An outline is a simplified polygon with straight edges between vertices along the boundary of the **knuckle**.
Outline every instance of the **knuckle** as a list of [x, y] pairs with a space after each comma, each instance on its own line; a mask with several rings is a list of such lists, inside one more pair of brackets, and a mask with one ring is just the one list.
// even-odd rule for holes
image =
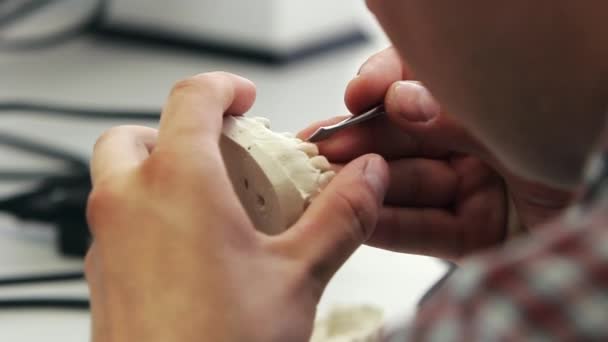
[[203, 175], [211, 177], [212, 173], [204, 169], [203, 160], [185, 161], [188, 156], [181, 155], [175, 151], [166, 149], [156, 151], [149, 159], [145, 161], [137, 171], [136, 176], [140, 188], [145, 189], [145, 193], [149, 196], [166, 200], [172, 199], [182, 201], [187, 201], [200, 195], [199, 191], [205, 191], [210, 184], [209, 179]]
[[117, 126], [106, 130], [102, 133], [96, 141], [95, 145], [94, 146], [94, 150], [98, 149], [99, 147], [108, 142], [112, 140], [118, 136], [125, 134], [129, 130], [128, 126]]
[[184, 175], [180, 175], [180, 166], [182, 163], [178, 161], [179, 159], [172, 150], [164, 149], [158, 149], [144, 162], [138, 171], [138, 176], [149, 190], [159, 189], [161, 187], [172, 187], [171, 183], [175, 180], [183, 180]]
[[206, 74], [186, 78], [176, 82], [173, 87], [170, 94], [170, 98], [180, 98], [186, 96], [190, 96], [208, 93], [213, 90], [216, 86], [213, 78]]
[[[235, 94], [235, 87], [229, 74], [224, 72], [214, 72], [201, 74], [178, 81], [173, 87], [169, 96], [169, 101], [176, 103], [188, 98], [192, 99], [197, 98], [205, 102], [207, 106], [219, 110], [225, 109], [224, 107], [233, 101]], [[170, 115], [173, 113], [164, 111], [162, 115]]]
[[202, 86], [201, 83], [201, 78], [190, 77], [177, 81], [173, 86], [171, 92], [171, 97], [178, 96], [184, 93], [200, 90]]
[[223, 71], [212, 71], [214, 72], [209, 72], [196, 75], [195, 78], [202, 78], [211, 81], [223, 81], [229, 79], [233, 74]]
[[211, 72], [197, 75], [183, 79], [175, 83], [170, 94], [173, 96], [178, 96], [181, 94], [193, 92], [197, 93], [204, 92], [217, 92], [228, 79], [228, 73], [224, 72]]
[[93, 148], [94, 158], [96, 152], [98, 152], [103, 145], [121, 139], [130, 143], [147, 145], [149, 138], [154, 136], [154, 140], [158, 132], [156, 129], [144, 126], [132, 125], [119, 125], [105, 130], [97, 139]]
[[91, 232], [94, 235], [99, 232], [97, 228], [105, 222], [107, 218], [117, 214], [115, 209], [118, 209], [122, 200], [122, 196], [120, 194], [111, 183], [110, 181], [106, 180], [95, 186], [95, 187], [88, 196], [86, 212], [87, 221]]

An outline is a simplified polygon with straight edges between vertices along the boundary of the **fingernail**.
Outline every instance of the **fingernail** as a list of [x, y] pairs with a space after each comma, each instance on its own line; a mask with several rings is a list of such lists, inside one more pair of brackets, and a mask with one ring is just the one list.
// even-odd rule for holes
[[388, 100], [393, 102], [392, 108], [396, 108], [399, 110], [399, 114], [407, 120], [415, 122], [426, 122], [436, 117], [440, 112], [440, 106], [428, 90], [428, 89], [418, 82], [414, 81], [400, 81], [394, 86], [393, 91]]
[[373, 67], [372, 63], [369, 60], [362, 65], [358, 71], [357, 76], [359, 76], [370, 72]]
[[370, 159], [365, 167], [364, 172], [364, 176], [368, 184], [374, 191], [381, 204], [384, 198], [387, 189], [386, 188], [387, 186], [385, 178], [385, 168], [386, 168], [384, 160], [381, 157], [377, 156]]

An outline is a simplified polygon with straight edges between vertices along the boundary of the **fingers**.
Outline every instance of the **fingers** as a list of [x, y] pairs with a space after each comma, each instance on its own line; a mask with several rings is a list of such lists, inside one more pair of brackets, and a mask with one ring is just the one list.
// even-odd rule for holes
[[385, 107], [388, 113], [399, 115], [395, 116], [397, 123], [404, 121], [410, 123], [427, 122], [437, 117], [440, 113], [440, 106], [425, 86], [416, 81], [397, 81], [391, 85], [386, 94], [384, 101]]
[[472, 252], [495, 246], [504, 240], [506, 231], [506, 204], [503, 190], [498, 187], [488, 187], [462, 199], [453, 207], [447, 209], [441, 208], [409, 208], [385, 207], [381, 211], [376, 229], [366, 244], [377, 247], [400, 252], [425, 255], [448, 259], [456, 261], [460, 258]]
[[480, 153], [483, 149], [479, 144], [460, 123], [448, 114], [442, 111], [439, 105], [428, 90], [422, 84], [412, 81], [399, 81], [391, 85], [386, 94], [384, 104], [390, 120], [404, 132], [410, 135], [424, 145], [431, 145], [443, 146], [457, 152], [468, 153]]
[[462, 254], [462, 241], [463, 227], [461, 223], [449, 210], [434, 208], [407, 208], [385, 207], [380, 214], [378, 224], [372, 236], [365, 242], [368, 245], [397, 252], [432, 256], [450, 259], [454, 259]]
[[396, 160], [390, 163], [390, 184], [385, 203], [387, 205], [420, 207], [425, 206], [430, 206], [438, 208], [444, 208], [454, 203], [460, 180], [458, 176], [446, 161], [418, 158]]
[[[389, 162], [389, 167], [390, 181], [384, 204], [402, 207], [425, 207], [446, 208], [453, 204], [457, 199], [459, 187], [462, 185], [462, 179], [450, 165], [449, 161], [419, 158], [407, 158]], [[332, 168], [335, 172], [339, 172], [343, 168], [343, 164], [332, 164]]]
[[[360, 156], [371, 153], [379, 154], [388, 159], [396, 158], [408, 154], [408, 151], [416, 147], [414, 142], [406, 136], [384, 118], [379, 118], [376, 120], [360, 125], [355, 125], [337, 133], [330, 138], [317, 143], [321, 154], [325, 155], [330, 161], [337, 163], [346, 163]], [[299, 136], [307, 137], [319, 127], [329, 125], [340, 121], [344, 117], [339, 117], [315, 124], [303, 131]], [[377, 134], [381, 132], [382, 139], [377, 139]]]
[[347, 87], [345, 98], [345, 102], [348, 108], [351, 112], [356, 114], [361, 113], [383, 102], [386, 93], [390, 86], [396, 81], [409, 78], [409, 71], [404, 67], [396, 49], [390, 47], [373, 56], [362, 66], [357, 77], [352, 80]]
[[[461, 152], [482, 154], [485, 150], [460, 124], [449, 115], [441, 111], [440, 107], [428, 90], [421, 83], [410, 80], [413, 76], [394, 48], [390, 47], [373, 56], [363, 65], [358, 76], [353, 79], [348, 85], [345, 97], [346, 105], [352, 113], [358, 114], [375, 106], [384, 103], [391, 122], [397, 126], [417, 144], [421, 149], [440, 150], [449, 150]], [[370, 139], [389, 140], [384, 134], [374, 136]], [[366, 149], [362, 151], [368, 153], [373, 152], [385, 155], [382, 151]], [[368, 146], [368, 142], [364, 141], [360, 144]], [[343, 141], [334, 143], [339, 146]], [[329, 150], [334, 152], [333, 145]]]
[[224, 114], [240, 115], [247, 111], [252, 105], [255, 99], [256, 90], [253, 83], [239, 76], [222, 72], [214, 72], [195, 76], [177, 83], [171, 93], [162, 114], [160, 128], [158, 145], [159, 149], [169, 149], [173, 151], [188, 154], [202, 152], [217, 144], [221, 132]]
[[150, 184], [162, 184], [167, 188], [172, 188], [182, 199], [197, 201], [203, 196], [212, 196], [211, 194], [223, 193], [226, 201], [233, 200], [234, 194], [225, 190], [231, 187], [225, 168], [219, 146], [224, 114], [240, 115], [248, 110], [254, 102], [256, 89], [253, 83], [239, 76], [222, 72], [215, 72], [195, 76], [179, 82], [175, 85], [168, 99], [161, 117], [157, 147], [142, 168], [142, 175]]
[[[318, 143], [320, 152], [333, 162], [338, 163], [346, 163], [362, 155], [372, 153], [378, 154], [389, 160], [412, 156], [421, 157], [431, 157], [440, 158], [446, 156], [450, 151], [446, 148], [438, 145], [431, 141], [427, 141], [424, 136], [414, 136], [402, 130], [386, 117], [381, 117], [360, 125], [355, 125], [337, 133], [328, 139]], [[300, 133], [299, 137], [305, 139], [319, 127], [338, 122], [345, 117], [340, 117], [314, 124]]]
[[151, 128], [138, 126], [119, 126], [106, 131], [98, 140], [95, 145], [91, 162], [91, 175], [94, 186], [97, 181], [105, 176], [124, 171], [139, 166], [148, 156], [156, 143], [157, 137], [157, 130]]
[[[472, 140], [465, 130], [447, 115], [440, 112], [440, 107], [427, 89], [417, 81], [400, 81], [411, 76], [394, 49], [389, 48], [373, 56], [365, 63], [357, 77], [349, 83], [346, 93], [346, 103], [352, 113], [359, 113], [376, 105], [384, 103], [388, 113], [388, 119], [382, 118], [347, 129], [320, 143], [320, 151], [335, 162], [344, 162], [367, 153], [377, 153], [389, 159], [411, 156], [442, 157], [453, 151], [465, 150], [464, 146], [468, 147]], [[315, 124], [303, 131], [299, 137], [307, 138], [319, 127], [335, 123], [345, 118], [339, 117]]]
[[383, 159], [377, 156], [365, 156], [353, 162], [345, 167], [315, 201], [311, 205], [297, 224], [282, 237], [289, 241], [289, 249], [295, 251], [301, 260], [305, 260], [314, 278], [322, 281], [323, 285], [347, 259], [371, 234], [376, 224], [381, 204], [383, 200], [388, 183], [388, 171], [387, 166]]
[[[364, 154], [373, 153], [379, 154], [390, 160], [399, 158], [415, 156], [422, 157], [443, 158], [454, 152], [469, 153], [488, 159], [487, 150], [462, 126], [447, 113], [440, 112], [440, 108], [426, 88], [417, 82], [408, 81], [394, 83], [387, 92], [385, 102], [388, 115], [363, 124], [350, 127], [319, 143], [320, 152], [334, 162], [346, 162]], [[303, 138], [308, 137], [319, 127], [336, 123], [345, 117], [340, 117], [317, 123], [306, 129], [299, 135]]]

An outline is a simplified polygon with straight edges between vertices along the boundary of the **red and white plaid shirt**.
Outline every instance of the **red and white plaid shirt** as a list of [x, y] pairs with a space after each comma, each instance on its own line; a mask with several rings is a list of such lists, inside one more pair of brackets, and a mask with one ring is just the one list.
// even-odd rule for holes
[[421, 308], [414, 322], [407, 328], [392, 335], [387, 341], [608, 341], [608, 151], [597, 156], [590, 164], [586, 188], [580, 201], [562, 216], [533, 233], [518, 238], [495, 250], [474, 257], [464, 263]]

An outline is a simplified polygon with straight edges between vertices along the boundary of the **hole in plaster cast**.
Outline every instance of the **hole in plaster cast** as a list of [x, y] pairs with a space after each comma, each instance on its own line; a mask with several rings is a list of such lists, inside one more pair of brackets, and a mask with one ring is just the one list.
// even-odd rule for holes
[[266, 203], [266, 202], [263, 196], [258, 194], [257, 196], [257, 200], [258, 204], [260, 207], [264, 207]]

